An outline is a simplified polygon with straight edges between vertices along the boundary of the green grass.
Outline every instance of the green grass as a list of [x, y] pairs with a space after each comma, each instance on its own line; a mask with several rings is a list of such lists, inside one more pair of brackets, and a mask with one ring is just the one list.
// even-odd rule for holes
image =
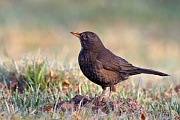
[[[84, 77], [80, 71], [78, 67], [74, 62], [64, 63], [55, 62], [51, 62], [47, 59], [37, 54], [29, 58], [24, 58], [18, 61], [11, 60], [2, 62], [0, 66], [0, 78], [1, 84], [0, 93], [0, 119], [10, 119], [14, 120], [23, 119], [117, 119], [121, 117], [115, 115], [113, 112], [107, 115], [103, 114], [93, 115], [90, 109], [86, 110], [82, 108], [77, 111], [64, 112], [56, 108], [57, 102], [60, 100], [69, 100], [76, 95], [79, 94], [91, 96], [94, 96], [101, 93], [101, 87], [91, 82]], [[149, 112], [150, 116], [147, 117], [150, 119], [162, 119], [166, 113], [171, 120], [174, 116], [173, 115], [174, 111], [180, 115], [180, 102], [179, 93], [174, 92], [174, 87], [178, 85], [178, 80], [174, 80], [172, 86], [170, 80], [173, 76], [165, 79], [161, 78], [163, 83], [159, 84], [154, 84], [150, 86], [146, 83], [146, 88], [139, 84], [144, 81], [139, 80], [139, 82], [134, 82], [132, 77], [131, 79], [121, 83], [117, 90], [117, 95], [112, 97], [112, 100], [116, 100], [119, 98], [132, 98], [136, 100]], [[135, 114], [131, 116], [128, 115], [123, 117], [125, 119], [139, 119]], [[46, 110], [48, 106], [54, 106], [55, 104], [55, 108], [50, 110]], [[24, 89], [23, 93], [21, 90], [22, 86]]]

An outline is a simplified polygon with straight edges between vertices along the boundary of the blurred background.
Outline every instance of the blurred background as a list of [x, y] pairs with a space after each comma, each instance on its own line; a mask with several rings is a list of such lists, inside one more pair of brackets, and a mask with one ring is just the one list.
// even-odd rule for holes
[[114, 1], [106, 0], [93, 1], [75, 0], [1, 0], [0, 7], [0, 61], [9, 58], [17, 60], [22, 58], [22, 57], [37, 51], [51, 59], [57, 58], [58, 61], [73, 60], [77, 63], [77, 59], [80, 49], [80, 44], [78, 39], [70, 34], [71, 31], [75, 32], [92, 31], [99, 35], [105, 46], [117, 55], [124, 58], [135, 65], [157, 69], [172, 74], [180, 74], [179, 67], [180, 69], [180, 0], [138, 0], [134, 1], [120, 0], [112, 0]]

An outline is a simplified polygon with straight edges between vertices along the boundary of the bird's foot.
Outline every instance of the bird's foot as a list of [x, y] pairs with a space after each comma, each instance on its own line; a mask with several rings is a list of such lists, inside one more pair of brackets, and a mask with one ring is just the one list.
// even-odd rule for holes
[[111, 99], [115, 97], [116, 96], [118, 96], [117, 92], [115, 92], [111, 91], [108, 97], [108, 100], [111, 101]]
[[101, 95], [99, 96], [95, 95], [95, 100], [98, 102], [104, 102], [109, 100], [109, 98], [104, 96], [105, 95]]

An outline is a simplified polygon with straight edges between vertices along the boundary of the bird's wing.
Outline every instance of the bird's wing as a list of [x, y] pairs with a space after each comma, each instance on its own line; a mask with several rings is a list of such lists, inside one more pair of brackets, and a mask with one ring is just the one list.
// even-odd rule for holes
[[136, 69], [136, 67], [131, 64], [124, 59], [115, 55], [110, 51], [106, 49], [107, 50], [102, 52], [97, 56], [97, 60], [100, 61], [103, 67], [103, 68], [108, 70], [120, 72], [124, 73], [128, 73], [132, 70]]

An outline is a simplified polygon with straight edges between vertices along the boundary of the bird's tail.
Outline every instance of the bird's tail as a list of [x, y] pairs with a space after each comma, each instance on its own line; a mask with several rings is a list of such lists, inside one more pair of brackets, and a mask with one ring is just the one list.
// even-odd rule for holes
[[[135, 67], [137, 68], [133, 71], [132, 75], [139, 74], [143, 73], [146, 74], [150, 74], [162, 76], [171, 76], [167, 74], [162, 72], [157, 71], [150, 69], [143, 68]], [[134, 73], [135, 74], [133, 74], [133, 73]]]
[[132, 75], [135, 75], [143, 73], [146, 74], [150, 74], [162, 76], [171, 76], [167, 74], [162, 72], [157, 71], [150, 69], [135, 67], [134, 65], [134, 68], [129, 70], [122, 70], [121, 73]]

